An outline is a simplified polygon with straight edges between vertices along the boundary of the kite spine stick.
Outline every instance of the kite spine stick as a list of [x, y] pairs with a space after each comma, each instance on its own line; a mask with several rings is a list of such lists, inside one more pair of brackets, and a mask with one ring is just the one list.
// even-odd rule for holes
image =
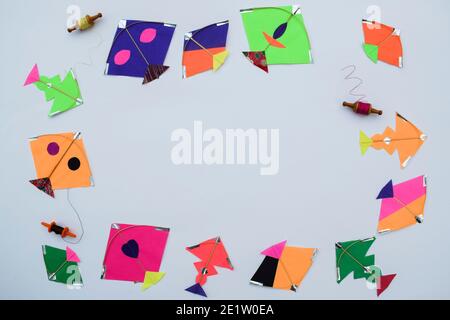
[[[220, 242], [220, 237], [217, 237], [215, 241], [215, 242], [214, 246], [206, 263], [204, 268], [203, 269], [205, 270], [202, 270], [201, 275], [199, 279], [199, 284], [203, 278], [206, 273], [207, 275], [207, 268], [209, 265], [217, 247]], [[205, 273], [202, 272], [205, 271]]]
[[[358, 260], [349, 252], [348, 251], [352, 246], [360, 242], [364, 242], [369, 241], [376, 238], [373, 237], [372, 238], [368, 238], [358, 241], [357, 241], [345, 248], [339, 243], [336, 243], [336, 247], [337, 247], [342, 250], [343, 250], [340, 257], [344, 254], [344, 253], [354, 260], [366, 273], [371, 273], [370, 269], [362, 264], [362, 263]], [[340, 258], [339, 257], [339, 262], [340, 260]]]
[[72, 96], [68, 94], [62, 90], [54, 86], [50, 83], [45, 82], [39, 79], [38, 82], [39, 82], [45, 85], [49, 88], [54, 90], [68, 97], [77, 102], [79, 101], [79, 99]]

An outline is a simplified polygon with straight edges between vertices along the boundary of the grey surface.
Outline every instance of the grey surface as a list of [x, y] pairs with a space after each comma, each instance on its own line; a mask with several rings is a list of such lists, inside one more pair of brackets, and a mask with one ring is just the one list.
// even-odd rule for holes
[[[205, 289], [212, 299], [376, 299], [376, 292], [366, 289], [364, 281], [347, 279], [340, 285], [336, 285], [334, 242], [373, 236], [376, 230], [379, 203], [375, 198], [380, 188], [392, 177], [396, 183], [424, 173], [430, 177], [424, 224], [379, 237], [371, 251], [384, 272], [399, 274], [381, 299], [450, 298], [449, 163], [448, 140], [450, 131], [448, 81], [450, 40], [449, 1], [300, 1], [312, 45], [314, 65], [271, 66], [269, 76], [251, 66], [239, 52], [248, 48], [239, 12], [240, 8], [290, 3], [286, 1], [174, 1], [77, 1], [83, 14], [103, 11], [104, 17], [90, 32], [69, 34], [65, 32], [66, 8], [72, 1], [1, 1], [0, 15], [2, 47], [0, 147], [0, 203], [1, 231], [0, 298], [125, 299], [196, 299], [182, 289], [194, 283], [195, 271], [192, 263], [197, 260], [183, 248], [220, 234], [235, 266], [234, 272], [221, 269], [218, 276], [209, 278]], [[77, 222], [66, 201], [66, 191], [57, 191], [55, 200], [36, 190], [27, 182], [35, 173], [27, 139], [36, 134], [82, 131], [96, 185], [92, 188], [72, 189], [71, 198], [83, 218], [86, 233], [82, 242], [73, 247], [82, 259], [81, 269], [85, 284], [83, 290], [71, 290], [47, 280], [40, 247], [42, 243], [62, 247], [66, 244], [46, 231], [39, 223], [53, 218], [78, 230]], [[194, 120], [202, 120], [208, 128], [280, 128], [280, 173], [275, 176], [260, 176], [256, 166], [174, 166], [170, 160], [170, 133], [177, 128], [192, 128]], [[144, 293], [132, 283], [100, 280], [101, 265], [111, 222], [146, 224], [171, 227], [171, 231], [162, 267], [168, 273], [161, 283]], [[177, 27], [166, 61], [172, 67], [160, 80], [142, 87], [139, 79], [103, 76], [103, 69], [117, 22], [121, 18], [176, 22]], [[247, 283], [262, 260], [261, 249], [284, 239], [292, 245], [318, 247], [320, 252], [297, 294], [253, 286]], [[182, 80], [180, 67], [183, 33], [228, 18], [230, 22], [228, 45], [231, 55], [220, 71]], [[406, 169], [400, 170], [397, 157], [369, 150], [365, 157], [360, 156], [358, 142], [359, 128], [372, 135], [394, 124], [395, 111], [402, 113], [430, 137]], [[403, 69], [370, 62], [361, 49], [362, 35], [360, 21], [371, 3], [381, 6], [383, 22], [401, 28], [405, 55]], [[75, 68], [85, 102], [83, 106], [53, 118], [46, 118], [49, 105], [35, 88], [21, 86], [33, 63], [38, 63], [43, 75], [62, 74], [71, 67]], [[345, 80], [341, 68], [350, 64], [358, 65], [357, 74], [364, 79], [363, 91], [370, 101], [384, 110], [383, 117], [361, 118], [339, 106], [353, 84]], [[94, 47], [101, 41], [100, 47], [91, 50], [92, 66], [80, 64], [89, 61], [88, 48]]]

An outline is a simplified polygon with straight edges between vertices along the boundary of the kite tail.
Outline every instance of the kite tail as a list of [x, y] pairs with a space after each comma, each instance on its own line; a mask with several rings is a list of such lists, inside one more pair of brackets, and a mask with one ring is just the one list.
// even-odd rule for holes
[[185, 289], [185, 291], [187, 291], [195, 294], [200, 295], [204, 297], [208, 297], [207, 296], [205, 292], [201, 285], [199, 283], [195, 283], [195, 284]]
[[360, 78], [355, 76], [353, 76], [357, 69], [356, 65], [349, 65], [341, 69], [341, 71], [345, 71], [347, 69], [353, 69], [345, 76], [344, 80], [353, 80], [357, 81], [356, 85], [350, 90], [349, 89], [348, 94], [357, 98], [359, 98], [355, 101], [358, 102], [366, 98], [366, 94], [362, 93], [356, 93], [355, 91], [359, 89], [359, 87], [363, 85], [364, 81]]
[[361, 154], [364, 155], [369, 147], [372, 145], [373, 140], [366, 135], [363, 131], [360, 131], [360, 146]]
[[146, 271], [145, 274], [144, 280], [141, 287], [141, 291], [144, 291], [152, 286], [156, 285], [157, 283], [161, 281], [161, 279], [165, 276], [165, 272], [156, 271], [158, 272], [150, 271]]
[[82, 239], [84, 234], [84, 227], [81, 219], [79, 214], [77, 210], [73, 204], [70, 199], [69, 193], [70, 189], [67, 189], [67, 201], [71, 207], [77, 218], [81, 229], [81, 233], [77, 240], [72, 241], [66, 240], [68, 239], [63, 238], [64, 241], [68, 243], [75, 244], [79, 243]]

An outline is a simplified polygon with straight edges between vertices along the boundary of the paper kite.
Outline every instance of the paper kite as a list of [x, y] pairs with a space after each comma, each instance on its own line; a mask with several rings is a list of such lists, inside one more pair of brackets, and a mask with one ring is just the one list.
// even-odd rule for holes
[[159, 78], [169, 67], [163, 64], [168, 51], [176, 25], [164, 23], [132, 20], [120, 20], [112, 44], [107, 60], [105, 75], [112, 75], [138, 77], [143, 78], [142, 85]]
[[272, 246], [260, 253], [266, 256], [258, 269], [249, 282], [252, 284], [280, 289], [296, 291], [311, 266], [317, 249], [313, 248], [294, 247], [285, 245], [287, 241], [283, 241]]
[[363, 47], [364, 51], [371, 61], [375, 63], [381, 61], [401, 68], [403, 63], [403, 54], [402, 45], [400, 37], [400, 30], [394, 28], [375, 21], [371, 21], [363, 20], [362, 22], [364, 37], [364, 42]]
[[80, 260], [77, 255], [73, 250], [66, 246], [66, 250], [61, 249], [46, 245], [43, 245], [42, 248], [43, 252], [43, 256], [48, 278], [48, 280], [55, 282], [62, 283], [72, 286], [82, 286], [82, 280], [79, 269], [78, 264]]
[[360, 131], [360, 147], [362, 155], [364, 155], [369, 147], [372, 147], [378, 150], [383, 149], [391, 155], [397, 150], [400, 162], [401, 168], [405, 168], [411, 158], [415, 155], [426, 139], [426, 135], [413, 124], [399, 114], [397, 112], [396, 119], [396, 129], [394, 130], [388, 126], [382, 134], [376, 134], [369, 138], [364, 132]]
[[74, 133], [47, 134], [34, 137], [30, 139], [30, 146], [38, 179], [30, 180], [33, 185], [50, 196], [54, 198], [54, 190], [93, 186], [93, 181], [91, 171], [80, 132]]
[[165, 273], [160, 271], [162, 260], [170, 230], [169, 228], [141, 225], [119, 224], [114, 222], [111, 227], [108, 241], [103, 262], [103, 270], [101, 278], [108, 280], [114, 280], [129, 281], [137, 283], [142, 283], [141, 290], [143, 291], [156, 284], [164, 277]]
[[367, 253], [376, 238], [372, 237], [366, 239], [343, 242], [338, 242], [335, 244], [336, 254], [337, 283], [342, 282], [352, 271], [354, 279], [366, 279], [369, 288], [377, 288], [377, 296], [380, 296], [388, 287], [397, 274], [382, 275], [381, 269], [375, 265], [375, 255], [367, 255]]
[[232, 264], [220, 237], [216, 237], [205, 241], [194, 246], [188, 247], [185, 249], [200, 259], [200, 261], [193, 263], [198, 273], [196, 277], [195, 284], [185, 289], [187, 291], [207, 298], [207, 296], [202, 286], [206, 283], [208, 277], [218, 274], [216, 267], [221, 267], [233, 270]]
[[209, 70], [217, 71], [224, 63], [228, 55], [228, 52], [226, 48], [226, 43], [229, 24], [227, 20], [219, 23], [212, 24], [202, 28], [185, 34], [184, 39], [184, 47], [182, 60], [183, 74], [183, 78], [187, 78], [202, 72]]
[[426, 199], [426, 176], [422, 175], [401, 183], [394, 185], [391, 179], [382, 189], [376, 199], [382, 199], [378, 226], [378, 233], [397, 230], [419, 223], [423, 223], [425, 201]]
[[299, 6], [293, 5], [292, 6], [270, 7], [263, 7], [240, 10], [249, 45], [251, 51], [244, 51], [243, 53], [253, 64], [268, 73], [268, 65], [281, 64], [307, 64], [312, 63], [311, 47], [304, 21]]
[[83, 102], [77, 80], [72, 70], [69, 70], [62, 81], [59, 75], [57, 75], [50, 78], [39, 74], [38, 67], [36, 63], [28, 75], [24, 85], [34, 84], [39, 90], [44, 92], [46, 101], [54, 100], [52, 106], [47, 116], [53, 116], [81, 105]]

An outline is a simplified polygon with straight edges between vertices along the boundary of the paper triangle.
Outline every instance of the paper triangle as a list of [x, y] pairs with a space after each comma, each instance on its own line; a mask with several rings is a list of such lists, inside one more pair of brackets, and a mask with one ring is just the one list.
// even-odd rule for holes
[[268, 69], [266, 57], [264, 51], [244, 51], [243, 54], [246, 58], [256, 66], [267, 73], [268, 73]]
[[393, 184], [391, 179], [381, 190], [377, 197], [377, 199], [391, 198], [394, 196], [393, 193]]
[[371, 146], [372, 142], [373, 142], [371, 138], [370, 138], [362, 131], [360, 131], [360, 146], [361, 154], [364, 155], [369, 147]]
[[224, 51], [213, 55], [213, 71], [217, 71], [224, 63], [229, 53], [227, 50]]
[[203, 296], [203, 297], [207, 297], [206, 293], [205, 292], [199, 283], [197, 283], [185, 289], [185, 290], [192, 293]]
[[262, 251], [261, 254], [277, 259], [280, 259], [281, 255], [286, 244], [287, 240], [280, 242]]
[[142, 84], [145, 84], [150, 82], [154, 80], [159, 78], [163, 73], [169, 69], [169, 67], [170, 66], [149, 64], [145, 72], [144, 77]]
[[392, 281], [396, 276], [396, 274], [388, 274], [390, 275], [385, 275], [380, 277], [378, 281], [377, 296], [380, 296], [389, 286]]
[[51, 182], [49, 178], [41, 178], [39, 179], [29, 180], [30, 183], [40, 190], [54, 198], [54, 192], [52, 188]]
[[155, 285], [165, 276], [165, 272], [156, 272], [146, 271], [145, 273], [145, 277], [141, 287], [142, 292], [143, 291], [154, 285]]
[[24, 86], [26, 86], [35, 82], [39, 81], [40, 77], [38, 68], [37, 64], [35, 64], [30, 72], [27, 77], [25, 81]]
[[378, 61], [378, 46], [369, 44], [364, 44], [363, 47], [364, 51], [370, 60], [377, 64]]
[[76, 253], [70, 248], [67, 245], [66, 250], [66, 260], [72, 262], [80, 262], [80, 260]]

